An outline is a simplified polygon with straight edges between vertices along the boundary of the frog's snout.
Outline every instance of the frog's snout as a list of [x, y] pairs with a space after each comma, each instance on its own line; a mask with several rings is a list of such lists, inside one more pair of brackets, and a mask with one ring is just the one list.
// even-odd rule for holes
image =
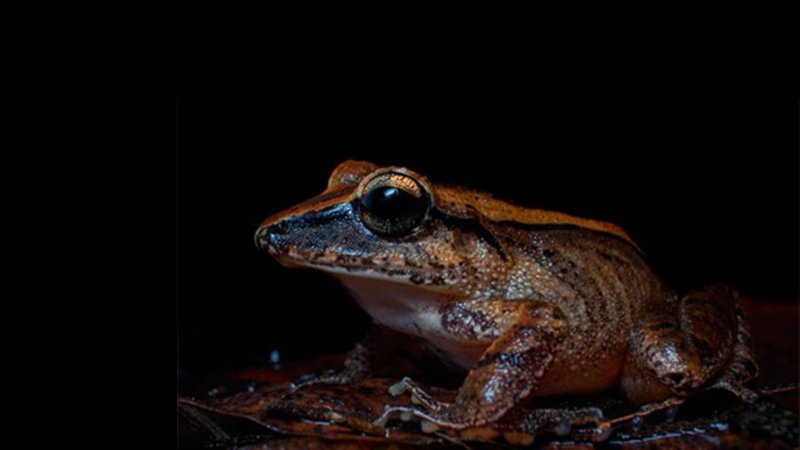
[[255, 245], [260, 250], [266, 250], [271, 253], [275, 253], [279, 242], [289, 231], [289, 225], [284, 221], [275, 222], [266, 224], [259, 227], [255, 234]]

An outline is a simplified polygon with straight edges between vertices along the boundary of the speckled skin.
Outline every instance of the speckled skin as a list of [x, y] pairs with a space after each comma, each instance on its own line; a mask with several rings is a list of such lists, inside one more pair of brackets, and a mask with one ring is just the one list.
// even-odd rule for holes
[[[632, 401], [643, 404], [687, 396], [712, 382], [742, 394], [741, 384], [753, 378], [757, 371], [745, 322], [738, 307], [736, 291], [717, 285], [679, 298], [652, 273], [638, 248], [618, 226], [553, 212], [522, 208], [464, 188], [431, 184], [425, 177], [401, 167], [380, 168], [368, 162], [346, 161], [332, 173], [327, 190], [319, 196], [267, 219], [256, 233], [256, 243], [284, 263], [327, 270], [340, 278], [363, 308], [385, 327], [426, 340], [443, 358], [469, 371], [454, 403], [437, 402], [408, 379], [397, 384], [397, 394], [409, 389], [421, 406], [417, 408], [387, 408], [386, 419], [396, 413], [411, 414], [427, 421], [428, 427], [467, 428], [489, 425], [518, 403], [535, 396], [597, 392], [616, 387]], [[370, 179], [388, 171], [415, 180], [430, 197], [430, 207], [423, 222], [410, 234], [390, 238], [373, 233], [363, 222], [358, 201]], [[347, 370], [325, 381], [344, 382], [367, 375], [370, 356], [366, 346], [357, 346], [347, 364]]]

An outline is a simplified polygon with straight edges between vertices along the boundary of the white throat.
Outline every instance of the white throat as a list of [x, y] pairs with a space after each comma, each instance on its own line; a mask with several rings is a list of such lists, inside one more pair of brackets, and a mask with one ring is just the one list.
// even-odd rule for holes
[[399, 332], [426, 338], [441, 331], [441, 318], [440, 307], [449, 299], [446, 295], [410, 284], [391, 280], [348, 275], [336, 272], [336, 275], [350, 292], [359, 305], [378, 323]]
[[406, 283], [378, 278], [362, 277], [340, 273], [335, 273], [358, 303], [375, 321], [397, 332], [420, 337], [447, 354], [452, 361], [464, 368], [469, 369], [475, 365], [489, 343], [471, 342], [448, 333], [443, 327], [442, 320], [443, 305], [455, 299], [448, 295]]

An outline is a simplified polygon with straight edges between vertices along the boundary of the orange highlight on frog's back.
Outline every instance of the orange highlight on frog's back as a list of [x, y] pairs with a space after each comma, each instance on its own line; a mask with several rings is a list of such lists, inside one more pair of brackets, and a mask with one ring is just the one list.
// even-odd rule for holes
[[447, 212], [459, 216], [469, 216], [470, 212], [467, 208], [472, 207], [485, 217], [496, 222], [508, 221], [532, 225], [571, 225], [615, 235], [629, 242], [638, 248], [635, 243], [625, 231], [616, 224], [573, 216], [565, 213], [524, 207], [512, 204], [495, 198], [488, 194], [453, 186], [436, 186], [437, 206]]

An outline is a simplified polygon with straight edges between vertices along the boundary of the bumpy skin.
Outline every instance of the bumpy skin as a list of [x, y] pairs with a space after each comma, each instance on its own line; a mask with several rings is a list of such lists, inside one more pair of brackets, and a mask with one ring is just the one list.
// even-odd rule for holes
[[[755, 377], [757, 370], [747, 329], [738, 305], [736, 291], [718, 285], [678, 297], [651, 272], [639, 249], [618, 226], [559, 213], [518, 207], [468, 189], [431, 184], [425, 177], [403, 168], [380, 168], [368, 162], [346, 161], [333, 172], [327, 190], [319, 196], [267, 219], [256, 234], [256, 243], [287, 265], [310, 267], [331, 272], [342, 280], [362, 307], [381, 325], [426, 341], [446, 361], [469, 371], [453, 403], [437, 402], [408, 379], [397, 384], [395, 394], [409, 389], [422, 406], [416, 409], [387, 407], [384, 421], [396, 413], [409, 413], [442, 427], [457, 429], [488, 425], [525, 399], [537, 396], [599, 392], [616, 386], [630, 400], [643, 404], [684, 397], [712, 384], [748, 396], [742, 384]], [[408, 235], [388, 237], [369, 230], [358, 202], [372, 178], [389, 171], [415, 180], [430, 197], [430, 207], [420, 225]], [[370, 355], [367, 346], [356, 347], [344, 372], [298, 382], [347, 382], [369, 375]]]

